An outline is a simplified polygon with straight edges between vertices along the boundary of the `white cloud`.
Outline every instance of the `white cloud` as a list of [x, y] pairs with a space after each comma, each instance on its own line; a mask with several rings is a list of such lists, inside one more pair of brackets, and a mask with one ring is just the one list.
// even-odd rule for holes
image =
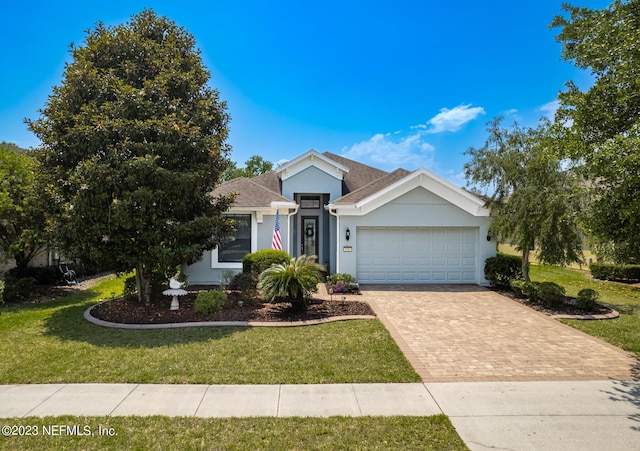
[[463, 125], [475, 119], [479, 116], [485, 114], [484, 108], [480, 107], [471, 107], [471, 103], [467, 105], [459, 105], [451, 109], [445, 108], [440, 109], [439, 113], [427, 121], [427, 123], [416, 126], [413, 128], [418, 128], [425, 129], [427, 133], [440, 133], [446, 131], [450, 131], [454, 132], [459, 130]]
[[556, 112], [559, 108], [560, 106], [560, 101], [557, 99], [540, 106], [538, 109], [543, 112], [545, 116], [552, 120], [553, 120]]
[[424, 140], [424, 132], [417, 132], [406, 136], [396, 133], [376, 134], [369, 139], [343, 148], [340, 154], [347, 158], [372, 164], [373, 166], [388, 169], [394, 169], [400, 167], [411, 170], [420, 167], [425, 167], [432, 164], [435, 147]]

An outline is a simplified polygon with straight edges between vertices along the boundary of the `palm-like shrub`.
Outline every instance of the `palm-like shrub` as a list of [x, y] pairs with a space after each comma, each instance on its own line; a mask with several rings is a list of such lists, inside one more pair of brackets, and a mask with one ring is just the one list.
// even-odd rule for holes
[[297, 258], [291, 258], [290, 262], [286, 264], [274, 264], [260, 274], [258, 287], [267, 301], [272, 302], [289, 301], [294, 308], [306, 309], [308, 300], [313, 292], [317, 291], [317, 285], [323, 278], [324, 266], [315, 262], [318, 256], [301, 256]]

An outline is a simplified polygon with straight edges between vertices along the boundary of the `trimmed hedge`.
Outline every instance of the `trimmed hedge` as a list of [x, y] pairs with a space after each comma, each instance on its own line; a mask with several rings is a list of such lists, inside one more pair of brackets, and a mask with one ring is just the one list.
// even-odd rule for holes
[[620, 264], [591, 263], [590, 270], [593, 277], [600, 280], [621, 281], [640, 281], [640, 265]]
[[510, 255], [499, 253], [494, 257], [486, 258], [484, 272], [486, 280], [489, 280], [492, 286], [508, 288], [510, 287], [510, 281], [522, 278], [522, 257]]
[[263, 249], [252, 253], [250, 253], [244, 256], [242, 260], [243, 270], [244, 273], [254, 273], [258, 274], [271, 267], [272, 264], [285, 264], [290, 262], [291, 257], [285, 250]]

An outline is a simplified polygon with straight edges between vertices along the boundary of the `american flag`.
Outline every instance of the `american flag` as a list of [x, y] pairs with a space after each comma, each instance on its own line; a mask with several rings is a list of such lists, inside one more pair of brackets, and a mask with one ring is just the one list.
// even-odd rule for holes
[[282, 246], [280, 226], [280, 222], [279, 209], [276, 210], [275, 222], [272, 241], [272, 249], [281, 250], [282, 250]]

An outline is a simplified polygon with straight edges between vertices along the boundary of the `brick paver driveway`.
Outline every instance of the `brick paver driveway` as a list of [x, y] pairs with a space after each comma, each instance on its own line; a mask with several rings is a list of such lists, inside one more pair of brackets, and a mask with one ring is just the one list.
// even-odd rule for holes
[[638, 360], [634, 356], [597, 338], [592, 337], [496, 293], [478, 286], [465, 285], [461, 286], [383, 286], [367, 285], [361, 287], [363, 295], [388, 329], [416, 370], [426, 382], [474, 381], [587, 380], [631, 380]]

